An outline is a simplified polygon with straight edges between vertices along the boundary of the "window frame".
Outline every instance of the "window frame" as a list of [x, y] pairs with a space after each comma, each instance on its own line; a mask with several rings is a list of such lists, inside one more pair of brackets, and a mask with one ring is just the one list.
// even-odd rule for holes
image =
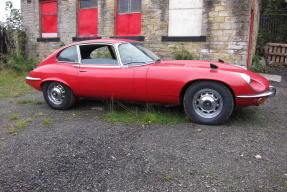
[[[96, 43], [85, 43], [76, 45], [77, 47], [79, 61], [79, 65], [76, 66], [80, 67], [84, 67], [99, 68], [121, 68], [123, 66], [119, 55], [117, 44], [109, 43], [98, 42]], [[82, 59], [81, 55], [80, 46], [84, 46], [86, 45], [101, 45], [112, 46], [113, 50], [114, 49], [117, 62], [117, 64], [115, 65], [105, 65], [89, 64], [84, 64], [82, 63]]]
[[95, 7], [81, 8], [81, 0], [78, 0], [78, 9], [80, 10], [91, 9], [98, 8], [98, 0], [93, 0], [96, 1], [96, 6]]
[[117, 0], [117, 13], [118, 15], [129, 14], [142, 13], [142, 0], [140, 0], [140, 7], [139, 11], [132, 12], [131, 9], [132, 5], [131, 7], [132, 3], [130, 3], [135, 1], [131, 0], [128, 0], [128, 12], [121, 13], [118, 11], [120, 11], [119, 7], [120, 9], [120, 0]]
[[[56, 57], [56, 61], [60, 63], [64, 63], [79, 64], [80, 63], [79, 50], [77, 45], [72, 45], [68, 47], [66, 47], [59, 52]], [[60, 61], [58, 58], [61, 53], [65, 50], [69, 48], [72, 48], [70, 47], [75, 47], [76, 48], [76, 52], [78, 60], [78, 62], [74, 62], [64, 61]]]

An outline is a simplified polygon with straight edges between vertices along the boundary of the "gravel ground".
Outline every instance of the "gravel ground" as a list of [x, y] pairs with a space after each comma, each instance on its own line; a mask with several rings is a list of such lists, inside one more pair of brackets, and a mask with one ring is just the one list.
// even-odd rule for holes
[[[102, 102], [92, 101], [82, 101], [74, 109], [67, 111], [56, 111], [51, 109], [45, 104], [31, 104], [21, 105], [16, 103], [17, 100], [26, 99], [37, 101], [44, 101], [40, 92], [15, 99], [9, 98], [0, 100], [0, 192], [13, 191], [29, 192], [34, 191], [79, 191], [83, 192], [106, 191], [211, 191], [250, 191], [254, 192], [281, 191], [287, 191], [287, 107], [287, 69], [281, 73], [283, 77], [283, 82], [275, 84], [278, 88], [278, 96], [267, 101], [265, 105], [236, 110], [232, 117], [224, 126], [209, 126], [185, 123], [168, 126], [158, 125], [141, 126], [137, 125], [114, 124], [103, 122], [99, 117], [107, 111], [95, 110], [103, 106]], [[8, 134], [6, 130], [18, 120], [10, 120], [9, 115], [18, 112], [20, 119], [33, 118], [33, 122], [30, 122], [15, 135]], [[43, 123], [43, 119], [53, 119], [52, 124]]]

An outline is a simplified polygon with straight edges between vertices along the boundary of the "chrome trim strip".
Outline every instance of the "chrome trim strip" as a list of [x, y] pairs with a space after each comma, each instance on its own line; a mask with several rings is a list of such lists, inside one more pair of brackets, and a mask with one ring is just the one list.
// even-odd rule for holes
[[43, 80], [40, 78], [36, 78], [27, 76], [25, 79], [27, 80], [38, 81]]
[[121, 68], [121, 66], [117, 65], [112, 65], [110, 66], [106, 65], [108, 66], [102, 65], [96, 65], [93, 64], [89, 65], [72, 65], [75, 67], [80, 67], [81, 68], [85, 67], [92, 68]]
[[276, 95], [276, 88], [272, 86], [271, 85], [268, 92], [261, 93], [259, 94], [249, 95], [245, 95], [235, 96], [238, 98], [255, 98], [266, 97], [270, 96], [272, 97]]

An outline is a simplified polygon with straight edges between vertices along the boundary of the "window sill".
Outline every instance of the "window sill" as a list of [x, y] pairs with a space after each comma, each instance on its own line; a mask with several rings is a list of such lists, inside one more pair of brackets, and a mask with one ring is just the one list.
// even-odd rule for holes
[[60, 42], [60, 38], [37, 38], [37, 42]]
[[144, 41], [145, 40], [145, 36], [113, 36], [109, 38], [118, 39], [126, 39], [140, 41]]
[[162, 36], [162, 41], [165, 42], [206, 42], [206, 36]]
[[101, 39], [103, 37], [72, 37], [72, 41], [75, 42], [89, 40], [97, 39]]

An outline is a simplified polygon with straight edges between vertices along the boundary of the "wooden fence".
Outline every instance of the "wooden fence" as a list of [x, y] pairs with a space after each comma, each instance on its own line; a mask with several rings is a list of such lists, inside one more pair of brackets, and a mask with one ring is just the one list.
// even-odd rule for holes
[[265, 47], [265, 53], [267, 61], [282, 65], [287, 65], [287, 44], [273, 43], [268, 43]]

